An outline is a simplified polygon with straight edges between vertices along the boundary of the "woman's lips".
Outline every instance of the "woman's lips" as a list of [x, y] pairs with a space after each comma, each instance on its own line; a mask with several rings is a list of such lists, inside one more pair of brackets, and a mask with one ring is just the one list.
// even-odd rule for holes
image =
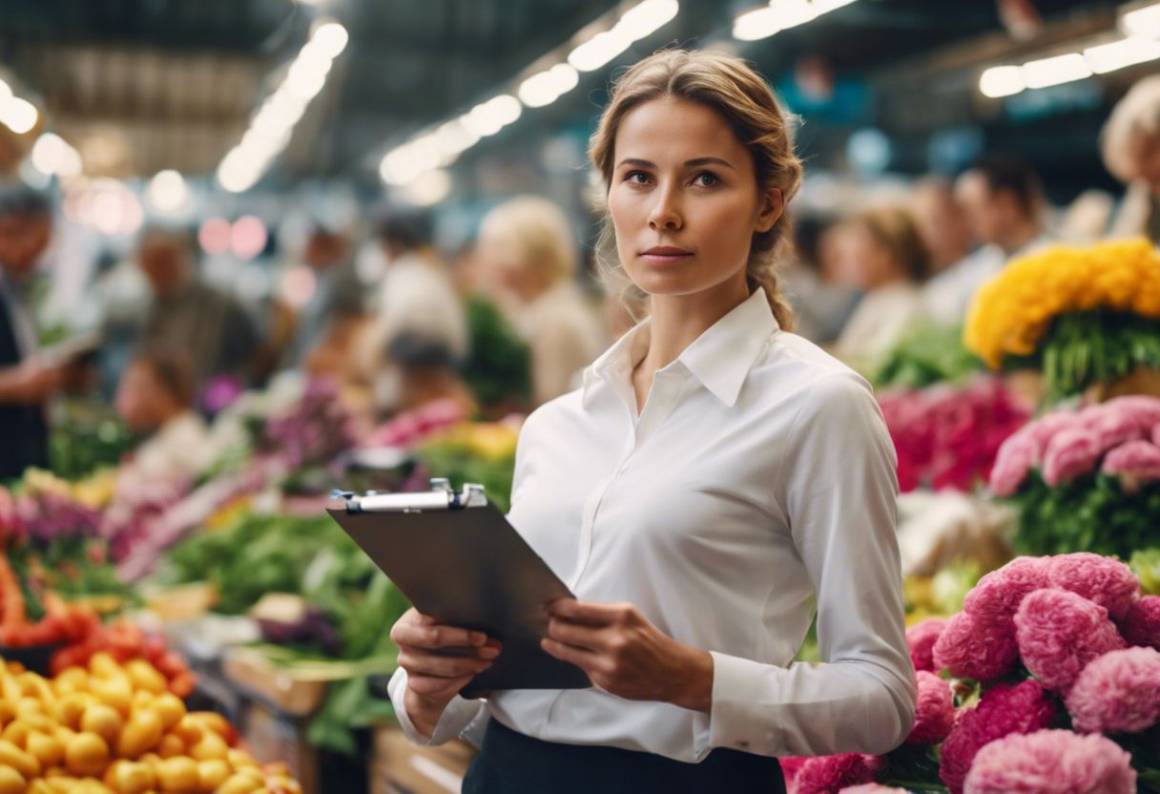
[[692, 252], [681, 248], [666, 246], [658, 246], [646, 250], [640, 253], [640, 258], [649, 264], [658, 265], [670, 265], [688, 258], [692, 256]]

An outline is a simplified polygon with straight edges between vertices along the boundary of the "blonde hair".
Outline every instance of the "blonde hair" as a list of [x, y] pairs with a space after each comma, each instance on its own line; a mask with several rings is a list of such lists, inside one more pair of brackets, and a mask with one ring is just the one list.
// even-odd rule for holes
[[1128, 182], [1138, 177], [1139, 159], [1144, 143], [1150, 138], [1160, 138], [1160, 74], [1138, 81], [1117, 104], [1101, 132], [1101, 147], [1104, 161], [1108, 170], [1123, 182]]
[[879, 244], [889, 252], [891, 256], [904, 270], [908, 279], [914, 282], [923, 282], [931, 273], [931, 254], [920, 233], [918, 226], [909, 210], [900, 206], [883, 206], [864, 210], [847, 223], [862, 227]]
[[[653, 99], [671, 96], [705, 105], [719, 114], [752, 156], [759, 193], [775, 187], [780, 190], [786, 205], [796, 192], [802, 179], [802, 164], [794, 152], [787, 119], [770, 89], [759, 75], [742, 60], [715, 53], [672, 49], [659, 51], [635, 64], [613, 85], [611, 98], [589, 143], [589, 156], [603, 182], [603, 196], [607, 196], [615, 163], [615, 138], [621, 121], [630, 110]], [[775, 265], [781, 249], [788, 245], [790, 219], [784, 211], [770, 230], [753, 234], [745, 273], [751, 290], [762, 287], [780, 327], [788, 330], [793, 328], [792, 308], [779, 288]], [[612, 232], [604, 202], [599, 203], [606, 217], [597, 251], [602, 273], [613, 284], [627, 281], [614, 254], [609, 256]]]
[[501, 204], [489, 212], [482, 222], [481, 233], [500, 237], [517, 247], [520, 261], [526, 267], [534, 269], [544, 276], [546, 284], [551, 286], [575, 275], [577, 264], [573, 234], [564, 212], [555, 203], [540, 197], [528, 195], [513, 198]]

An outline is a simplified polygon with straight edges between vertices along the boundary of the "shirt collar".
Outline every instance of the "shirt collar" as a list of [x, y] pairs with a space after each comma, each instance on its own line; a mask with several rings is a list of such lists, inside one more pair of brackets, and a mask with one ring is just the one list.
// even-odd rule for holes
[[[682, 365], [722, 402], [729, 406], [734, 406], [746, 378], [771, 333], [779, 328], [764, 291], [759, 289], [703, 333], [681, 353], [676, 362]], [[597, 383], [610, 380], [630, 382], [632, 371], [647, 352], [651, 332], [650, 319], [646, 318], [627, 333], [583, 372], [582, 399], [587, 406]]]

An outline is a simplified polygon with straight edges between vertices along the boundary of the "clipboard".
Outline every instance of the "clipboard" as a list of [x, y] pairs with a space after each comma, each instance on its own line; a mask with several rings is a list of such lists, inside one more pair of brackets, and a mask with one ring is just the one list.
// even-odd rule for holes
[[444, 624], [485, 632], [503, 643], [503, 651], [490, 668], [472, 679], [460, 694], [469, 698], [488, 691], [514, 689], [579, 689], [593, 686], [582, 669], [552, 657], [540, 648], [540, 639], [546, 635], [548, 603], [573, 594], [487, 499], [482, 485], [466, 484], [461, 493], [455, 493], [446, 479], [432, 479], [432, 491], [415, 493], [334, 493], [328, 512], [421, 612]]

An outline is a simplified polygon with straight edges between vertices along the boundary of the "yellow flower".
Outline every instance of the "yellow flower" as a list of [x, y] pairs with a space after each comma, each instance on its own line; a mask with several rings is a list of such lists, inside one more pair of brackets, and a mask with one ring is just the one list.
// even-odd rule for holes
[[1052, 247], [1013, 261], [998, 275], [979, 289], [968, 312], [964, 333], [965, 345], [993, 368], [998, 368], [1006, 356], [1034, 353], [1051, 321], [1058, 315], [1104, 307], [1160, 319], [1160, 253], [1145, 239], [1101, 243], [1088, 247]]

